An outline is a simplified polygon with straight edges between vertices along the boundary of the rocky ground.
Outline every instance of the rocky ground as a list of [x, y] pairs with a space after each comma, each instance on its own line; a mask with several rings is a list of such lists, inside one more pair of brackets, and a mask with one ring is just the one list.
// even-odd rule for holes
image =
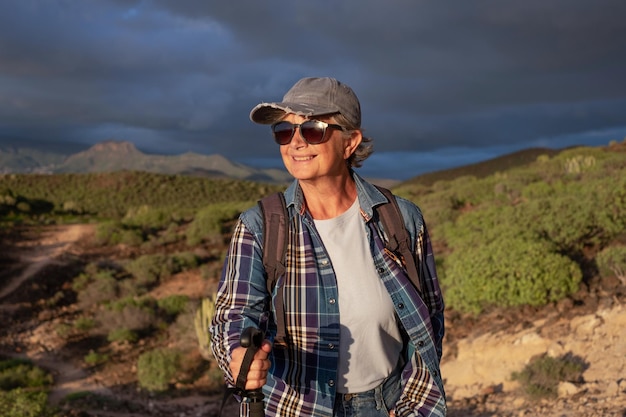
[[[448, 312], [442, 369], [450, 402], [449, 417], [546, 416], [571, 417], [626, 417], [626, 283], [615, 279], [592, 281], [571, 298], [547, 307], [488, 312], [480, 317], [470, 317]], [[85, 417], [216, 416], [222, 396], [201, 380], [193, 386], [185, 386], [168, 395], [149, 395], [137, 389], [134, 362], [144, 346], [120, 347], [110, 366], [89, 369], [81, 360], [87, 347], [80, 344], [71, 344], [55, 333], [56, 325], [73, 312], [71, 303], [57, 309], [46, 308], [46, 301], [63, 291], [79, 269], [82, 259], [113, 256], [111, 249], [97, 249], [90, 244], [94, 227], [87, 225], [70, 225], [26, 230], [5, 235], [0, 244], [0, 319], [4, 324], [0, 333], [0, 354], [27, 357], [54, 373], [56, 381], [49, 398], [52, 402], [61, 406], [67, 416]], [[569, 355], [578, 359], [585, 367], [581, 380], [560, 384], [558, 398], [547, 400], [529, 400], [511, 378], [511, 372], [520, 371], [531, 358], [542, 353], [554, 356]], [[182, 273], [154, 291], [160, 296], [175, 293], [202, 293], [208, 284], [198, 273]], [[63, 400], [69, 393], [90, 392], [95, 393], [67, 406]], [[224, 416], [238, 415], [235, 408], [229, 405]]]

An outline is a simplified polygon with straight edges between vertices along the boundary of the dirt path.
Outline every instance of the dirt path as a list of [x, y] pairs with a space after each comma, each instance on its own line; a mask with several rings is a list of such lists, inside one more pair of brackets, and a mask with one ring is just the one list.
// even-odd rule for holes
[[[51, 265], [64, 265], [63, 257], [74, 252], [74, 247], [80, 240], [94, 232], [94, 225], [78, 224], [46, 227], [36, 238], [15, 242], [13, 247], [16, 252], [16, 263], [15, 270], [21, 270], [21, 272], [6, 283], [0, 291], [0, 300], [7, 297], [16, 290], [25, 282], [36, 276], [43, 269]], [[50, 392], [49, 400], [53, 403], [57, 403], [69, 393], [79, 391], [91, 391], [101, 393], [108, 393], [107, 389], [92, 381], [84, 370], [58, 358], [54, 351], [36, 351], [32, 350], [17, 354], [13, 352], [2, 352], [3, 355], [15, 358], [29, 359], [38, 366], [48, 370], [54, 375], [55, 383]], [[2, 303], [0, 309], [11, 310], [13, 306]]]
[[[23, 283], [33, 277], [44, 268], [50, 265], [57, 264], [62, 264], [61, 256], [71, 251], [72, 246], [82, 238], [94, 232], [94, 225], [78, 224], [72, 225], [52, 226], [44, 230], [40, 237], [36, 239], [24, 241], [16, 242], [14, 248], [19, 253], [17, 261], [19, 265], [25, 266], [21, 273], [13, 278], [3, 286], [0, 292], [0, 300], [11, 294]], [[0, 307], [8, 307], [1, 304]]]

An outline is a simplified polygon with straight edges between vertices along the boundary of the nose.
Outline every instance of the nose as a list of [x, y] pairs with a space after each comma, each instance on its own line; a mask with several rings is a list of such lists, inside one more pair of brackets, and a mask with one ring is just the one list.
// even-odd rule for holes
[[296, 126], [295, 129], [290, 145], [297, 148], [302, 147], [307, 145], [307, 143], [302, 136], [300, 126]]

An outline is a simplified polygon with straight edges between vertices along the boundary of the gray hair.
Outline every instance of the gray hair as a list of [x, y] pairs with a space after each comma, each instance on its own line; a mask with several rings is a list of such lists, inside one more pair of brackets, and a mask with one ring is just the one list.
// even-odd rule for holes
[[[361, 142], [353, 153], [349, 157], [346, 161], [349, 168], [354, 168], [361, 167], [363, 162], [373, 153], [373, 139], [368, 137], [363, 136]], [[359, 126], [355, 126], [345, 117], [342, 114], [338, 113], [333, 115], [333, 119], [340, 125], [346, 129], [345, 135], [347, 136], [351, 135], [353, 130], [361, 130]]]

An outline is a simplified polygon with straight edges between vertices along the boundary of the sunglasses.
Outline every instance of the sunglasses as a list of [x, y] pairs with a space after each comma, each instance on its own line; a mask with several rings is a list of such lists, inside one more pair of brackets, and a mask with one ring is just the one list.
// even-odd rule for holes
[[300, 124], [295, 124], [285, 121], [274, 123], [271, 128], [275, 141], [280, 145], [286, 145], [290, 143], [298, 127], [300, 130], [300, 134], [306, 143], [314, 145], [324, 143], [330, 138], [325, 135], [328, 127], [343, 131], [346, 129], [338, 124], [331, 124], [316, 120], [308, 120]]

